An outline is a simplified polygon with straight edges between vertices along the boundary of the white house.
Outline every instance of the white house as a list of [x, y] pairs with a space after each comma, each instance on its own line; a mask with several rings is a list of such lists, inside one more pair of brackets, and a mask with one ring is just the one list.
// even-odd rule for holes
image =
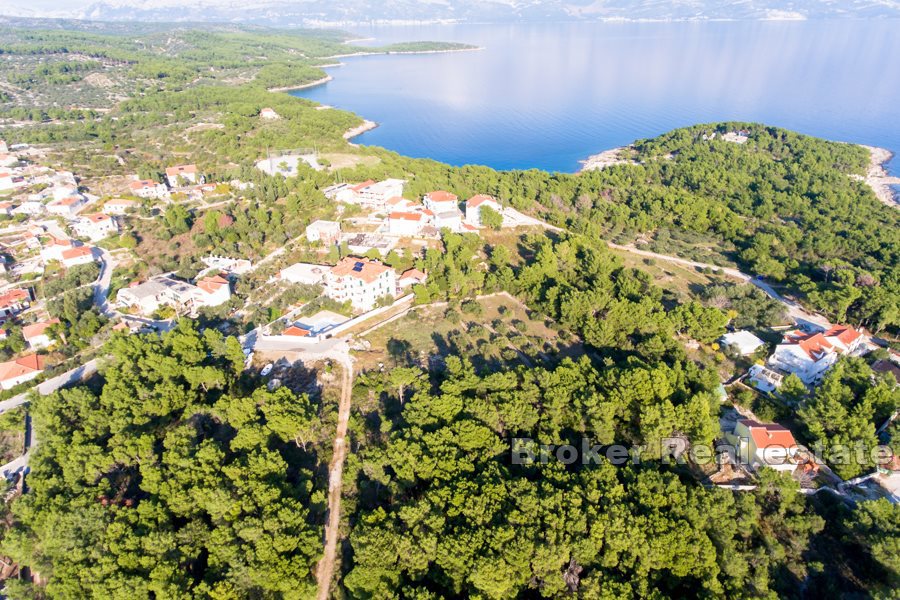
[[341, 226], [339, 222], [322, 220], [317, 220], [307, 226], [305, 232], [307, 240], [312, 243], [317, 242], [321, 242], [326, 245], [331, 245], [336, 243], [340, 240], [341, 230]]
[[11, 190], [26, 185], [25, 178], [12, 172], [0, 172], [0, 191]]
[[279, 279], [291, 283], [307, 285], [319, 285], [323, 283], [326, 275], [331, 267], [307, 263], [296, 263], [279, 271]]
[[52, 214], [68, 217], [73, 217], [87, 204], [88, 200], [82, 195], [78, 194], [68, 196], [59, 200], [51, 202], [46, 205], [46, 210]]
[[477, 227], [482, 226], [481, 217], [481, 208], [488, 207], [502, 215], [502, 207], [492, 196], [481, 194], [472, 197], [466, 202], [465, 211], [465, 218], [468, 223]]
[[22, 330], [23, 337], [32, 350], [38, 350], [50, 346], [52, 341], [49, 335], [48, 331], [53, 325], [61, 323], [59, 319], [51, 319], [51, 320], [31, 324], [23, 327]]
[[108, 237], [119, 233], [119, 228], [115, 219], [107, 214], [99, 213], [80, 216], [71, 226], [74, 233], [80, 237], [85, 237], [95, 242], [99, 241]]
[[12, 214], [22, 214], [30, 216], [38, 215], [44, 213], [46, 209], [44, 204], [39, 201], [26, 201], [11, 210]]
[[0, 294], [0, 319], [5, 320], [18, 314], [30, 306], [32, 299], [32, 294], [30, 289], [15, 288], [7, 291]]
[[777, 389], [782, 385], [784, 377], [782, 374], [769, 369], [762, 365], [751, 365], [746, 379], [752, 386], [765, 393], [771, 392]]
[[0, 202], [0, 215], [7, 216], [12, 216], [15, 206], [10, 202]]
[[162, 199], [170, 197], [169, 190], [166, 184], [157, 182], [153, 180], [139, 180], [130, 182], [129, 186], [131, 193], [139, 197], [147, 199]]
[[264, 107], [266, 108], [261, 109], [259, 115], [261, 119], [268, 120], [276, 120], [280, 118], [277, 112], [273, 109], [269, 107]]
[[41, 248], [40, 253], [41, 259], [46, 263], [54, 260], [62, 262], [62, 252], [77, 247], [81, 243], [70, 239], [59, 239], [54, 237]]
[[743, 356], [752, 355], [760, 348], [765, 346], [765, 342], [750, 332], [742, 330], [727, 333], [720, 338], [719, 342], [722, 347], [728, 347], [732, 348], [739, 354]]
[[196, 282], [196, 286], [202, 293], [197, 300], [199, 305], [210, 307], [218, 306], [229, 301], [231, 297], [231, 293], [230, 284], [228, 280], [219, 274], [200, 279]]
[[121, 216], [127, 213], [128, 211], [136, 209], [139, 205], [136, 201], [124, 199], [111, 199], [104, 204], [102, 210], [105, 214]]
[[179, 165], [166, 168], [165, 173], [169, 187], [173, 188], [182, 187], [182, 180], [191, 184], [203, 183], [202, 177], [199, 176], [197, 168], [193, 163], [188, 165]]
[[212, 255], [201, 259], [208, 268], [219, 271], [241, 275], [246, 273], [252, 270], [252, 262], [246, 259], [236, 259], [220, 256]]
[[441, 212], [436, 212], [433, 217], [433, 224], [438, 230], [446, 228], [454, 232], [459, 232], [463, 230], [462, 214], [459, 209]]
[[850, 326], [836, 325], [824, 332], [806, 333], [796, 330], [785, 335], [782, 342], [768, 360], [768, 364], [771, 368], [795, 374], [807, 385], [817, 383], [827, 370], [843, 355], [854, 356], [864, 354], [867, 350], [867, 346], [865, 336]]
[[406, 270], [401, 274], [398, 280], [398, 288], [402, 290], [406, 289], [418, 284], [423, 284], [427, 281], [427, 277], [426, 273], [414, 268]]
[[61, 254], [61, 262], [67, 269], [75, 266], [87, 264], [95, 262], [96, 258], [94, 254], [94, 248], [87, 246], [78, 246], [63, 251]]
[[782, 471], [791, 472], [796, 468], [797, 464], [794, 458], [799, 448], [791, 432], [786, 428], [777, 424], [765, 424], [747, 419], [741, 419], [736, 422], [733, 436], [729, 436], [736, 446], [739, 458], [743, 463], [757, 468], [762, 467], [767, 467]]
[[26, 356], [20, 357], [6, 362], [0, 363], [0, 387], [5, 390], [11, 389], [17, 385], [34, 379], [44, 371], [45, 358], [34, 353]]
[[371, 310], [379, 299], [385, 296], [394, 297], [397, 289], [396, 274], [393, 269], [377, 261], [370, 260], [365, 258], [346, 257], [327, 272], [324, 279], [325, 295], [339, 302], [350, 301], [354, 308], [365, 311]]
[[388, 232], [393, 235], [412, 236], [419, 235], [424, 227], [428, 224], [427, 215], [421, 212], [402, 212], [398, 211], [389, 213], [387, 220], [388, 228]]
[[383, 210], [387, 203], [392, 198], [402, 196], [405, 181], [397, 179], [388, 179], [380, 182], [376, 182], [368, 181], [352, 188], [356, 198], [356, 203], [377, 210]]
[[350, 204], [358, 204], [367, 208], [378, 210], [383, 210], [387, 205], [388, 201], [393, 198], [402, 196], [405, 181], [396, 179], [389, 179], [379, 182], [368, 180], [358, 184], [337, 184], [324, 189], [323, 192], [327, 198]]
[[444, 191], [436, 191], [428, 193], [424, 197], [423, 202], [426, 208], [436, 214], [454, 211], [459, 213], [459, 201], [457, 195]]

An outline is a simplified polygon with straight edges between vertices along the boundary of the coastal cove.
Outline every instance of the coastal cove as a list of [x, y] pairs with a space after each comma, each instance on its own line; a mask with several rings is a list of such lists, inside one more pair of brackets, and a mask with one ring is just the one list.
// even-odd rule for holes
[[[887, 148], [896, 156], [900, 143], [900, 40], [893, 21], [802, 22], [610, 23], [568, 23], [355, 28], [353, 34], [378, 47], [411, 39], [428, 39], [477, 45], [482, 51], [420, 55], [374, 55], [342, 59], [341, 66], [328, 69], [331, 81], [288, 93], [354, 112], [379, 125], [354, 138], [355, 143], [381, 146], [408, 156], [428, 158], [455, 165], [481, 164], [500, 169], [538, 168], [551, 171], [576, 172], [585, 160], [597, 153], [687, 125], [726, 120], [761, 122], [824, 138]], [[889, 173], [898, 174], [896, 157], [887, 166]]]

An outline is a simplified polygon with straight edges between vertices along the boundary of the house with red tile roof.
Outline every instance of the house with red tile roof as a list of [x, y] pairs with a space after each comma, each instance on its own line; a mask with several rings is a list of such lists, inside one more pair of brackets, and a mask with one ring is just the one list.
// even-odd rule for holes
[[29, 345], [32, 350], [37, 350], [48, 347], [52, 342], [50, 337], [48, 331], [52, 326], [60, 323], [60, 319], [51, 319], [51, 320], [34, 323], [29, 325], [23, 326], [22, 333], [25, 340]]
[[44, 369], [45, 363], [44, 357], [35, 354], [31, 354], [8, 361], [0, 363], [0, 388], [7, 390], [12, 388], [22, 383], [32, 380], [42, 373]]
[[76, 221], [72, 223], [72, 230], [78, 237], [85, 237], [95, 242], [102, 240], [112, 235], [118, 234], [119, 230], [118, 224], [115, 219], [108, 214], [102, 213], [81, 215]]
[[422, 230], [430, 221], [429, 217], [422, 212], [400, 211], [390, 212], [387, 219], [388, 229], [388, 233], [395, 235], [408, 236], [416, 236], [420, 234]]
[[737, 420], [733, 435], [737, 438], [738, 455], [744, 463], [756, 467], [767, 467], [782, 471], [792, 472], [797, 465], [794, 459], [799, 449], [795, 439], [790, 430], [778, 424], [770, 423], [762, 423], [748, 419]]
[[220, 274], [197, 279], [196, 286], [205, 296], [200, 299], [202, 305], [211, 307], [223, 304], [231, 298], [230, 282]]
[[95, 262], [96, 258], [94, 252], [94, 248], [89, 246], [77, 246], [63, 251], [61, 254], [61, 261], [66, 268], [70, 268], [75, 266], [87, 264]]
[[377, 261], [364, 258], [346, 257], [325, 273], [324, 284], [324, 291], [327, 296], [341, 303], [349, 301], [355, 309], [366, 311], [373, 309], [380, 298], [386, 296], [395, 297], [397, 288], [396, 273], [392, 268]]
[[426, 208], [437, 214], [450, 211], [459, 211], [459, 201], [458, 196], [446, 191], [436, 191], [425, 194], [423, 202]]
[[824, 331], [809, 333], [796, 330], [787, 333], [767, 362], [770, 368], [797, 375], [807, 385], [816, 384], [841, 356], [857, 356], [867, 352], [867, 339], [862, 333], [847, 325], [836, 325]]
[[33, 298], [32, 294], [30, 289], [15, 288], [0, 294], [0, 318], [8, 318], [16, 315], [28, 308]]
[[502, 214], [502, 208], [495, 198], [489, 195], [482, 194], [478, 194], [467, 200], [465, 209], [466, 221], [470, 224], [478, 227], [482, 226], [481, 219], [481, 212], [482, 208], [487, 207], [497, 212]]
[[412, 287], [413, 285], [426, 283], [427, 277], [426, 273], [414, 268], [404, 271], [399, 277], [398, 282], [398, 286], [401, 290]]
[[162, 199], [170, 197], [168, 185], [152, 180], [137, 180], [129, 183], [129, 188], [132, 194], [139, 197], [147, 199]]
[[46, 205], [46, 209], [49, 213], [59, 215], [66, 217], [71, 217], [77, 214], [88, 202], [87, 198], [79, 194], [64, 197], [62, 199], [51, 202]]
[[168, 184], [170, 188], [182, 187], [182, 182], [187, 182], [191, 184], [203, 183], [203, 178], [199, 175], [196, 165], [192, 164], [186, 165], [179, 165], [166, 168], [165, 173]]
[[295, 325], [291, 325], [284, 330], [281, 335], [296, 337], [307, 337], [311, 335], [311, 333], [309, 330], [299, 327]]

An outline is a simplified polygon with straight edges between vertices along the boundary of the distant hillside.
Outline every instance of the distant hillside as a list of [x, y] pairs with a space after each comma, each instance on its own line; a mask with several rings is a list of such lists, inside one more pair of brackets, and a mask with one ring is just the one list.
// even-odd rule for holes
[[688, 20], [721, 19], [757, 20], [768, 19], [871, 18], [900, 18], [900, 3], [893, 0], [538, 0], [249, 0], [243, 3], [232, 0], [202, 0], [186, 6], [184, 0], [117, 0], [94, 2], [90, 0], [70, 0], [43, 6], [44, 1], [0, 0], [0, 13], [19, 16], [42, 16], [119, 21], [163, 21], [232, 22], [286, 25], [347, 25], [376, 22], [406, 23], [451, 21], [472, 22], [571, 20]]

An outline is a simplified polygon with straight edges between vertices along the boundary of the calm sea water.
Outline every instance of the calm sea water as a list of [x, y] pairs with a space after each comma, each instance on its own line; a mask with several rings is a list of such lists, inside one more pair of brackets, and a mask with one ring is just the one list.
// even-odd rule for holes
[[343, 59], [344, 65], [330, 71], [335, 79], [326, 85], [293, 94], [351, 111], [379, 123], [380, 127], [357, 138], [358, 143], [382, 146], [408, 156], [431, 158], [455, 165], [482, 164], [500, 169], [523, 168], [576, 171], [581, 160], [594, 153], [690, 124], [727, 120], [759, 121], [830, 139], [862, 143], [900, 150], [900, 21], [821, 21], [817, 22], [729, 22], [709, 23], [481, 25], [358, 28], [354, 32], [374, 45], [411, 40], [460, 41], [485, 47], [483, 51], [435, 55], [355, 57]]

